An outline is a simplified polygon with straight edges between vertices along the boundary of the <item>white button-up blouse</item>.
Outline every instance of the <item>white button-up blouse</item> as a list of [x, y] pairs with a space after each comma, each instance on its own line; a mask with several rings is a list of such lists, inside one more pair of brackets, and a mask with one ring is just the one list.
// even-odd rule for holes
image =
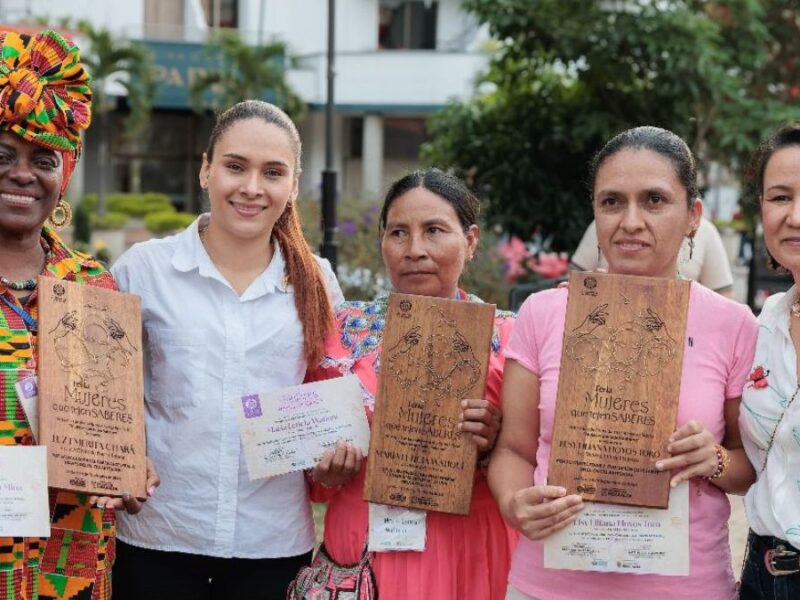
[[[776, 294], [768, 298], [759, 317], [759, 329], [753, 369], [743, 394], [739, 422], [745, 450], [758, 475], [757, 481], [749, 490], [745, 499], [745, 506], [751, 529], [759, 535], [771, 535], [789, 542], [800, 549], [800, 398], [796, 368], [796, 353], [789, 332], [790, 307], [796, 293], [796, 286], [786, 293]], [[772, 446], [767, 453], [773, 435]]]
[[[240, 396], [302, 383], [306, 371], [302, 327], [295, 308], [293, 289], [284, 282], [284, 260], [277, 244], [270, 265], [239, 297], [213, 265], [200, 240], [197, 227], [204, 214], [181, 234], [135, 245], [118, 260], [112, 270], [121, 290], [142, 296], [145, 401], [148, 454], [159, 471], [161, 485], [137, 516], [119, 515], [118, 538], [139, 547], [220, 557], [269, 558], [300, 555], [310, 550], [316, 540], [304, 476], [301, 472], [250, 482], [245, 464], [236, 419], [231, 400]], [[327, 261], [319, 259], [334, 305], [343, 300], [341, 290]]]

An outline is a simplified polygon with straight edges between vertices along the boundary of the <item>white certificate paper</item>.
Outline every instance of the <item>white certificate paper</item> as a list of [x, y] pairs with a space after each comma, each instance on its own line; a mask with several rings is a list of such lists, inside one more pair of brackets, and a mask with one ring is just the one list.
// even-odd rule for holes
[[356, 376], [347, 376], [263, 393], [246, 395], [234, 400], [239, 421], [242, 441], [250, 479], [254, 480], [311, 468], [319, 461], [326, 449], [333, 448], [338, 440], [343, 440], [360, 449], [366, 456], [369, 444], [369, 426], [364, 408], [360, 384]]
[[689, 482], [684, 482], [671, 490], [668, 509], [655, 509], [594, 503], [588, 503], [574, 524], [546, 538], [544, 542], [544, 566], [548, 568], [606, 572], [684, 576], [689, 575]]
[[47, 480], [47, 450], [45, 446], [0, 446], [0, 537], [48, 537], [50, 533], [49, 506]]
[[373, 503], [369, 503], [369, 517], [368, 550], [380, 552], [393, 551], [424, 551], [426, 540], [426, 512], [402, 507], [397, 507]]

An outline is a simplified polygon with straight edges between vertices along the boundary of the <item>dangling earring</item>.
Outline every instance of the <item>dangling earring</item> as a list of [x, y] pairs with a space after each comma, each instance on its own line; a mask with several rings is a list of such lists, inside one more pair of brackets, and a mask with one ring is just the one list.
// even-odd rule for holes
[[690, 235], [688, 240], [689, 254], [689, 261], [691, 261], [693, 257], [693, 253], [695, 245], [694, 237], [696, 232], [693, 231]]
[[71, 204], [62, 198], [61, 198], [51, 214], [48, 218], [48, 221], [54, 228], [59, 230], [66, 226], [71, 222], [72, 214]]
[[601, 250], [599, 244], [597, 246], [597, 259], [598, 265], [601, 261]]

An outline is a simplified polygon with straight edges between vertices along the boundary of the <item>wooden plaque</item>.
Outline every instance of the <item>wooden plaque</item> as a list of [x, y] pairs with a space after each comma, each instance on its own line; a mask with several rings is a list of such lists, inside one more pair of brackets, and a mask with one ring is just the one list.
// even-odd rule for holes
[[668, 438], [676, 428], [690, 282], [670, 279], [574, 272], [570, 274], [569, 292], [548, 481], [552, 485], [560, 485], [590, 501], [663, 508], [668, 506], [670, 473], [655, 471], [656, 459], [667, 456]]
[[477, 452], [474, 442], [457, 429], [463, 398], [484, 398], [495, 309], [494, 305], [465, 302], [413, 295], [392, 294], [389, 298], [381, 356], [381, 375], [379, 379], [368, 458], [364, 498], [371, 502], [465, 515], [469, 513]]
[[137, 296], [40, 276], [38, 280], [39, 324], [39, 443], [48, 447], [48, 477], [50, 486], [92, 494], [116, 496], [126, 492], [141, 498], [146, 498], [146, 454], [143, 398], [140, 300]]

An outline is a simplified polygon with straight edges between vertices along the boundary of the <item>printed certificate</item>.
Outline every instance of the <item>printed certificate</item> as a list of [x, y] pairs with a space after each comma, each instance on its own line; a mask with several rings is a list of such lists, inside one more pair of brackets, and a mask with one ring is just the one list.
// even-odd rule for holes
[[0, 446], [0, 537], [48, 537], [50, 533], [47, 476], [47, 448], [43, 446]]
[[685, 576], [689, 574], [689, 484], [684, 482], [671, 490], [668, 509], [656, 509], [604, 504], [588, 503], [574, 524], [546, 538], [544, 542], [544, 564], [545, 568], [608, 572]]
[[369, 525], [368, 536], [368, 549], [372, 552], [405, 551], [424, 551], [426, 542], [426, 524], [427, 512], [401, 507], [369, 503], [368, 521]]
[[326, 449], [333, 448], [338, 440], [345, 440], [367, 455], [370, 431], [364, 408], [360, 384], [356, 376], [348, 376], [263, 393], [246, 395], [234, 400], [250, 479], [254, 480], [311, 468], [319, 461]]

